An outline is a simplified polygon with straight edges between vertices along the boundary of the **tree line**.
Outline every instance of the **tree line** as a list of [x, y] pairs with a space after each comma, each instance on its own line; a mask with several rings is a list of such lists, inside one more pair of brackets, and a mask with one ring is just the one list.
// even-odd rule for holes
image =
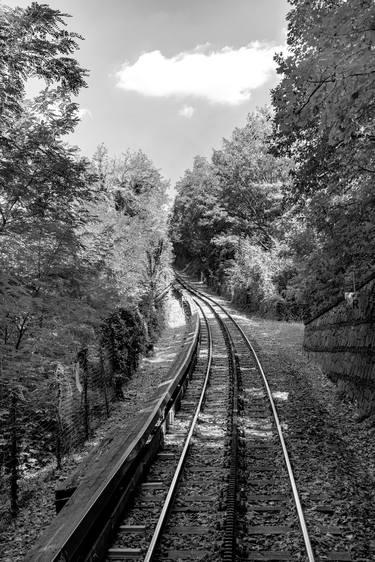
[[193, 166], [176, 185], [177, 195], [170, 226], [171, 237], [181, 264], [191, 264], [191, 269], [200, 272], [210, 283], [252, 309], [283, 318], [306, 318], [333, 302], [346, 291], [355, 291], [355, 287], [375, 266], [375, 200], [374, 193], [375, 155], [374, 151], [375, 69], [374, 65], [375, 7], [370, 0], [343, 1], [289, 0], [291, 8], [288, 14], [287, 52], [275, 57], [281, 80], [272, 92], [272, 107], [260, 109], [248, 116], [245, 126], [234, 130], [231, 139], [224, 139], [221, 148], [213, 151], [211, 159], [196, 158]]

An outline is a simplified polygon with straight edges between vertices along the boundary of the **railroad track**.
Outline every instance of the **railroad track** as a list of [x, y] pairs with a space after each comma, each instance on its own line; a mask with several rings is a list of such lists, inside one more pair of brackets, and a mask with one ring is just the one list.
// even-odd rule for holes
[[[200, 332], [198, 349], [193, 354], [195, 368], [188, 367], [189, 377], [178, 385], [173, 406], [168, 401], [167, 416], [158, 421], [158, 439], [154, 447], [156, 454], [150, 455], [136, 490], [132, 483], [132, 496], [116, 508], [116, 518], [108, 509], [95, 519], [94, 531], [86, 533], [97, 546], [85, 548], [83, 540], [73, 553], [62, 544], [57, 557], [32, 557], [31, 561], [90, 560], [162, 562], [175, 561], [243, 562], [263, 560], [315, 561], [314, 555], [301, 503], [270, 386], [253, 347], [236, 319], [227, 312], [218, 299], [202, 292], [200, 283], [188, 283], [181, 277], [177, 277], [190, 303], [194, 302], [199, 314]], [[319, 558], [319, 562], [327, 560], [352, 560], [345, 552], [329, 552]], [[130, 486], [131, 472], [119, 487]], [[145, 445], [146, 454], [152, 440], [151, 433]], [[314, 522], [314, 533], [320, 532]], [[107, 548], [110, 536], [113, 544]]]
[[[201, 328], [200, 348], [196, 367], [180, 407], [166, 435], [163, 449], [150, 469], [135, 498], [133, 507], [126, 515], [115, 540], [107, 555], [108, 560], [213, 560], [222, 560], [222, 533], [229, 527], [223, 505], [228, 489], [230, 470], [228, 450], [232, 442], [231, 437], [233, 417], [233, 389], [235, 385], [235, 358], [230, 353], [230, 345], [221, 322], [207, 305], [200, 304]], [[232, 543], [230, 549], [230, 560], [232, 555]]]
[[239, 414], [237, 424], [238, 438], [237, 465], [237, 491], [235, 508], [238, 513], [236, 520], [236, 546], [232, 560], [307, 560], [311, 562], [315, 560], [304, 516], [283, 434], [281, 425], [270, 387], [260, 362], [251, 343], [238, 323], [217, 300], [201, 293], [199, 284], [194, 288], [179, 278], [180, 282], [213, 307], [228, 333], [229, 338], [233, 346], [241, 383], [239, 399]]
[[[253, 346], [233, 313], [228, 313], [228, 303], [219, 297], [204, 292], [200, 283], [187, 282], [179, 275], [178, 280], [184, 287], [210, 304], [224, 323], [234, 347], [241, 385], [239, 397], [239, 414], [238, 427], [240, 452], [238, 470], [238, 481], [236, 533], [237, 545], [232, 558], [238, 562], [254, 560], [327, 561], [352, 561], [350, 553], [343, 548], [342, 531], [330, 522], [330, 515], [333, 511], [332, 506], [324, 504], [319, 496], [309, 498], [309, 508], [306, 516], [303, 511], [283, 434], [283, 424], [280, 420], [273, 396], [284, 399], [278, 392], [277, 380], [268, 381]], [[310, 533], [313, 538], [320, 555], [314, 554]], [[304, 497], [309, 494], [305, 487]]]
[[[108, 560], [156, 560], [216, 560], [220, 561], [243, 560], [314, 560], [312, 549], [274, 401], [262, 368], [250, 343], [234, 319], [210, 297], [202, 295], [179, 278], [185, 289], [191, 292], [200, 309], [203, 337], [196, 370], [170, 434], [165, 440], [165, 448], [149, 475], [119, 531], [114, 545], [108, 552]], [[157, 485], [165, 491], [156, 498], [154, 491]], [[155, 524], [155, 515], [160, 509], [160, 516]], [[189, 407], [195, 411], [188, 419]], [[193, 397], [197, 400], [199, 405], [195, 408]], [[137, 539], [139, 529], [144, 536]], [[150, 536], [150, 528], [155, 528], [155, 532]], [[156, 501], [161, 502], [158, 509], [155, 505]], [[168, 468], [163, 465], [168, 460]]]

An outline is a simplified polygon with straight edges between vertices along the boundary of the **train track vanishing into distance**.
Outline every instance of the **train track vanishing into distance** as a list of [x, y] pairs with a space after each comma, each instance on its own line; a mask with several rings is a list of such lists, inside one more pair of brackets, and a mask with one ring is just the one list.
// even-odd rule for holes
[[119, 529], [114, 545], [108, 552], [108, 560], [158, 560], [216, 560], [220, 561], [251, 560], [315, 560], [280, 423], [270, 388], [261, 365], [251, 344], [239, 325], [214, 299], [195, 290], [179, 277], [178, 281], [193, 297], [201, 315], [201, 340], [198, 361], [180, 408], [165, 438], [164, 448], [142, 484], [139, 492]]
[[[219, 301], [201, 290], [201, 285], [177, 276], [177, 281], [191, 310], [199, 316], [199, 345], [189, 357], [193, 364], [184, 368], [186, 373], [173, 392], [173, 402], [165, 402], [164, 413], [140, 449], [143, 471], [132, 470], [121, 483], [119, 494], [127, 487], [131, 491], [113, 515], [109, 509], [104, 510], [88, 534], [96, 545], [88, 548], [77, 547], [74, 556], [62, 545], [56, 558], [34, 557], [31, 561], [88, 560], [163, 562], [203, 560], [213, 562], [277, 561], [352, 560], [345, 552], [330, 552], [318, 558], [314, 555], [304, 514], [271, 387], [253, 347], [241, 326]], [[319, 532], [314, 520], [314, 533]], [[153, 435], [157, 435], [157, 441], [153, 445]]]

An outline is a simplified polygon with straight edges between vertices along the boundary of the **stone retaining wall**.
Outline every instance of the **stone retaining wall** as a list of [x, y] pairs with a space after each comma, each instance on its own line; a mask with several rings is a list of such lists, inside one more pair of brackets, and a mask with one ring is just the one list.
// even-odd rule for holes
[[375, 274], [373, 274], [358, 288], [356, 293], [343, 298], [334, 305], [306, 323], [304, 339], [304, 350], [320, 365], [327, 376], [336, 383], [340, 391], [356, 402], [359, 409], [360, 417], [365, 418], [371, 415], [375, 415]]

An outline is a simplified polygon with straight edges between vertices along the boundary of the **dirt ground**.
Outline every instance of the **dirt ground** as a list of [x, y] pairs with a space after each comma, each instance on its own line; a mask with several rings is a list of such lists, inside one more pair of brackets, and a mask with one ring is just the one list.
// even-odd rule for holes
[[[249, 316], [232, 307], [232, 311], [252, 343], [260, 359], [275, 397], [300, 495], [303, 501], [307, 521], [312, 521], [312, 535], [320, 538], [311, 540], [318, 560], [326, 560], [325, 556], [331, 550], [350, 553], [352, 560], [356, 562], [370, 562], [375, 560], [375, 430], [373, 419], [358, 424], [358, 413], [355, 405], [339, 395], [334, 384], [327, 379], [318, 366], [303, 353], [302, 348], [304, 327], [302, 323], [293, 323], [267, 320]], [[321, 521], [332, 528], [332, 534], [319, 534], [319, 526], [313, 521]], [[317, 499], [322, 511], [316, 514]]]

